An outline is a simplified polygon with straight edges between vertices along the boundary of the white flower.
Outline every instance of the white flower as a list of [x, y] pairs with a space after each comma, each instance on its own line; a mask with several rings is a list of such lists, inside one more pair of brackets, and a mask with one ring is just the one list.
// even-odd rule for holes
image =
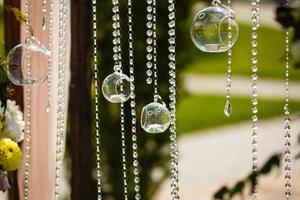
[[[25, 125], [25, 123], [23, 119], [23, 113], [19, 110], [19, 106], [17, 106], [15, 101], [7, 100], [7, 106], [4, 114], [5, 116], [5, 125], [2, 135], [1, 133], [1, 137], [9, 138], [15, 141], [15, 142], [19, 142], [23, 140], [24, 136], [23, 132]], [[0, 114], [2, 114], [3, 116], [4, 108], [1, 107], [1, 103], [0, 105]]]

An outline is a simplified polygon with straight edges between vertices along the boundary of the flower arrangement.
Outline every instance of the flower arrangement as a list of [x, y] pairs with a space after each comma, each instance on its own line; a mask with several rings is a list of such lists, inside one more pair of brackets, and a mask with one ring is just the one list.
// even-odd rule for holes
[[2, 102], [0, 100], [0, 191], [4, 192], [12, 187], [10, 181], [7, 175], [9, 171], [10, 172], [17, 170], [21, 163], [22, 159], [22, 152], [18, 144], [18, 143], [22, 141], [24, 137], [23, 132], [25, 125], [23, 118], [23, 114], [20, 110], [15, 101], [12, 101], [8, 99], [6, 103], [6, 106], [2, 106]]

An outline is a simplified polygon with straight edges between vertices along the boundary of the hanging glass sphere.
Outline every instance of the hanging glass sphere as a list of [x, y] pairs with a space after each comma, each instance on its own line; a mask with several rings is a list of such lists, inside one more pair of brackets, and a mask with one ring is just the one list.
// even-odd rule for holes
[[130, 88], [131, 82], [129, 78], [129, 77], [122, 73], [118, 72], [114, 72], [106, 77], [103, 82], [102, 85], [102, 92], [104, 96], [109, 102], [114, 103], [121, 103], [126, 101], [130, 98], [132, 93]]
[[13, 48], [8, 54], [5, 62], [7, 75], [13, 84], [18, 85], [29, 85], [38, 84], [44, 81], [48, 74], [48, 60], [51, 53], [48, 49], [41, 45], [37, 39], [33, 37], [25, 39], [25, 42], [18, 45]]
[[212, 5], [212, 6], [205, 8], [201, 10], [195, 15], [192, 26], [191, 25], [190, 32], [192, 40], [196, 46], [198, 48], [202, 51], [207, 52], [224, 52], [228, 50], [233, 46], [237, 39], [239, 30], [238, 25], [234, 18], [234, 12], [231, 8], [220, 5]]
[[146, 132], [155, 134], [158, 133], [162, 133], [166, 131], [169, 128], [171, 119], [169, 110], [167, 109], [165, 104], [163, 103], [153, 102], [149, 104], [148, 103], [145, 107], [144, 105], [141, 116], [141, 125], [142, 127]]

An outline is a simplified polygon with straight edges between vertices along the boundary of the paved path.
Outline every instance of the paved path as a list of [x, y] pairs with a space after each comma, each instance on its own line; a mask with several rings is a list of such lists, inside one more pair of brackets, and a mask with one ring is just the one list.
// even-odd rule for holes
[[[180, 163], [180, 182], [182, 199], [187, 200], [212, 200], [211, 195], [222, 185], [232, 183], [241, 178], [245, 177], [251, 169], [251, 150], [250, 123], [241, 123], [243, 124], [225, 127], [209, 131], [199, 132], [190, 135], [179, 139]], [[282, 150], [284, 141], [283, 136], [283, 122], [281, 118], [277, 118], [265, 121], [261, 121], [259, 128], [260, 129], [259, 144], [259, 153], [260, 163], [262, 163], [274, 153]], [[261, 199], [283, 200], [283, 186], [282, 173], [276, 170], [274, 173], [261, 179], [260, 192]], [[297, 163], [293, 163], [294, 177], [293, 176], [294, 199], [300, 199], [300, 159]], [[292, 144], [295, 144], [300, 131], [300, 119], [298, 118], [292, 122]], [[154, 200], [164, 200], [169, 199], [169, 186], [165, 184]]]
[[[226, 76], [212, 75], [208, 75], [202, 76], [189, 74], [184, 76], [184, 84], [185, 90], [191, 93], [198, 94], [223, 95], [225, 94], [226, 80]], [[269, 79], [260, 79], [258, 82], [258, 91], [260, 98], [269, 99], [283, 99], [285, 95], [284, 93], [285, 89], [284, 80], [281, 81]], [[234, 76], [232, 82], [232, 95], [235, 96], [249, 97], [251, 93], [251, 79], [248, 77], [244, 77], [240, 76], [240, 77]], [[291, 99], [300, 100], [300, 82], [294, 82], [290, 81], [290, 93]]]

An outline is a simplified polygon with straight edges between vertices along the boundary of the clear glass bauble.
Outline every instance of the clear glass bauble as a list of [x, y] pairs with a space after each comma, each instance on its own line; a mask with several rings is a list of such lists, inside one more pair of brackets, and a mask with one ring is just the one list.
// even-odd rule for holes
[[118, 72], [114, 72], [106, 77], [103, 82], [102, 85], [102, 92], [104, 96], [109, 102], [114, 103], [119, 103], [126, 102], [131, 96], [132, 92], [130, 86], [131, 86], [131, 82], [128, 76], [122, 73]]
[[171, 119], [169, 111], [164, 103], [154, 102], [152, 102], [143, 107], [142, 113], [141, 116], [141, 126], [146, 132], [154, 134], [161, 133], [165, 132], [168, 128], [169, 128]]
[[239, 31], [238, 25], [234, 17], [234, 12], [231, 8], [220, 5], [213, 5], [200, 10], [195, 16], [192, 25], [190, 29], [190, 33], [192, 40], [196, 46], [198, 48], [202, 51], [207, 52], [224, 52], [229, 50], [233, 46], [236, 41], [238, 37]]
[[49, 57], [51, 53], [48, 49], [41, 45], [37, 39], [33, 37], [25, 39], [25, 42], [18, 45], [11, 49], [6, 58], [5, 62], [7, 75], [13, 84], [22, 86], [27, 85], [31, 85], [38, 84], [44, 81], [48, 74], [48, 63]]

